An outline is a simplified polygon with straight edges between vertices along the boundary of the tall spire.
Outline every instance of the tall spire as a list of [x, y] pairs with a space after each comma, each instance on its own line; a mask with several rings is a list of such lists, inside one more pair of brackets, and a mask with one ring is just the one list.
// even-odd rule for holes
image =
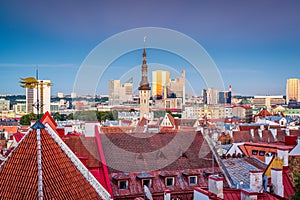
[[143, 55], [142, 72], [142, 77], [139, 88], [137, 89], [142, 90], [151, 90], [150, 85], [149, 87], [148, 76], [148, 68], [146, 60], [146, 50], [145, 46], [146, 42], [146, 35], [144, 38], [144, 48]]

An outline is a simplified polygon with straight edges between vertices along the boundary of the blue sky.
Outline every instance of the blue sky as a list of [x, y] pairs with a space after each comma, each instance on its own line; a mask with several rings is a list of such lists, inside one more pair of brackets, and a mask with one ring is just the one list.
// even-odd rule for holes
[[[300, 78], [300, 1], [295, 0], [279, 1], [253, 0], [249, 1], [231, 0], [222, 1], [210, 0], [180, 1], [176, 0], [164, 1], [131, 0], [121, 1], [62, 1], [36, 1], [28, 0], [20, 1], [14, 0], [8, 1], [0, 0], [0, 67], [1, 71], [0, 76], [2, 83], [0, 87], [0, 94], [25, 94], [24, 90], [20, 88], [18, 82], [20, 77], [34, 76], [35, 66], [39, 64], [40, 78], [49, 79], [54, 83], [52, 90], [53, 95], [60, 91], [67, 94], [71, 92], [76, 74], [85, 57], [101, 42], [113, 35], [129, 29], [143, 27], [161, 27], [176, 30], [187, 35], [195, 40], [204, 47], [216, 64], [223, 78], [225, 86], [232, 85], [235, 94], [252, 95], [281, 95], [285, 93], [285, 87], [286, 79], [292, 77]], [[151, 50], [148, 56], [148, 62], [166, 64], [177, 69], [190, 67], [186, 62], [160, 51]], [[120, 67], [127, 71], [141, 63], [141, 52], [134, 52], [113, 63], [111, 68]], [[107, 70], [104, 79], [99, 84], [97, 93], [107, 93], [107, 80], [120, 78], [120, 76], [112, 70]], [[205, 85], [202, 80], [187, 70], [186, 78], [191, 82], [196, 93], [200, 94], [202, 89]]]

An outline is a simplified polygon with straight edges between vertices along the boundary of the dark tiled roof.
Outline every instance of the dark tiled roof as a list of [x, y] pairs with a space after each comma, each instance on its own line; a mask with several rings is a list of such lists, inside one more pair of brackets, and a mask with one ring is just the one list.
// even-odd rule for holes
[[[191, 131], [189, 132], [167, 133], [150, 134], [148, 133], [140, 134], [138, 138], [134, 135], [115, 133], [117, 134], [101, 134], [101, 139], [108, 166], [119, 166], [131, 172], [134, 169], [140, 172], [155, 168], [158, 163], [164, 163], [160, 166], [166, 166], [162, 169], [167, 170], [190, 169], [211, 167], [211, 161], [208, 161], [212, 156], [211, 152], [205, 140], [200, 132]], [[116, 171], [110, 167], [111, 173]]]
[[[89, 172], [83, 168], [79, 169], [81, 166], [79, 160], [67, 153], [67, 147], [63, 142], [59, 142], [55, 136], [50, 134], [46, 129], [33, 129], [28, 132], [8, 157], [6, 161], [1, 164], [0, 171], [0, 199], [38, 199], [38, 184], [42, 184], [43, 195], [44, 199], [100, 199], [99, 189], [94, 189], [98, 186], [102, 187], [99, 183], [87, 179], [83, 173], [83, 171]], [[38, 155], [38, 141], [40, 141], [41, 151], [41, 159]], [[42, 169], [38, 169], [38, 161], [40, 158], [42, 165]], [[40, 140], [37, 139], [38, 130], [40, 130]], [[39, 175], [42, 170], [42, 176], [39, 176]], [[42, 181], [37, 178], [42, 177]], [[94, 186], [90, 185], [92, 181]]]

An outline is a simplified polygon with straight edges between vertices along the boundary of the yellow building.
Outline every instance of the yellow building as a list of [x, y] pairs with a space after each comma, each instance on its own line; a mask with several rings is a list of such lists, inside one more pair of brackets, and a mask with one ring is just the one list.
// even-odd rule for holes
[[296, 78], [292, 78], [287, 80], [286, 89], [286, 100], [287, 104], [288, 104], [290, 100], [294, 100], [299, 102], [300, 100], [300, 80]]
[[161, 70], [157, 70], [152, 72], [152, 97], [154, 98], [158, 98], [162, 97], [166, 98], [167, 96], [167, 87], [166, 87], [170, 82], [170, 72]]

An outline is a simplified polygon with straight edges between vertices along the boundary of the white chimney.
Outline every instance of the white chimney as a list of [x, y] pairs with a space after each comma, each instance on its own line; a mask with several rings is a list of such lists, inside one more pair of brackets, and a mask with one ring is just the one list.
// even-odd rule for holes
[[283, 182], [282, 169], [276, 168], [271, 168], [271, 183], [273, 187], [273, 192], [277, 195], [282, 196], [280, 197], [284, 197], [284, 189]]
[[283, 167], [288, 167], [288, 154], [289, 150], [285, 149], [278, 149], [277, 151], [278, 159], [279, 157], [282, 161], [283, 159]]
[[277, 141], [277, 129], [270, 129], [270, 131], [275, 141]]
[[223, 182], [224, 178], [217, 175], [210, 175], [208, 181], [209, 179], [208, 186], [209, 192], [214, 193], [212, 194], [218, 195], [216, 196], [222, 199], [224, 198], [223, 191]]
[[251, 170], [250, 173], [250, 190], [254, 192], [262, 192], [263, 190], [263, 180], [262, 176], [263, 172], [262, 170]]
[[250, 129], [251, 138], [252, 137], [254, 137], [254, 129]]
[[242, 190], [241, 191], [241, 200], [257, 200], [257, 192], [253, 192], [252, 190], [248, 189], [249, 190], [244, 189]]
[[260, 129], [258, 129], [258, 134], [261, 139], [262, 137], [262, 130]]
[[171, 190], [165, 190], [164, 193], [164, 200], [171, 200]]
[[290, 134], [289, 128], [285, 128], [287, 129], [285, 131], [287, 136], [291, 135]]

